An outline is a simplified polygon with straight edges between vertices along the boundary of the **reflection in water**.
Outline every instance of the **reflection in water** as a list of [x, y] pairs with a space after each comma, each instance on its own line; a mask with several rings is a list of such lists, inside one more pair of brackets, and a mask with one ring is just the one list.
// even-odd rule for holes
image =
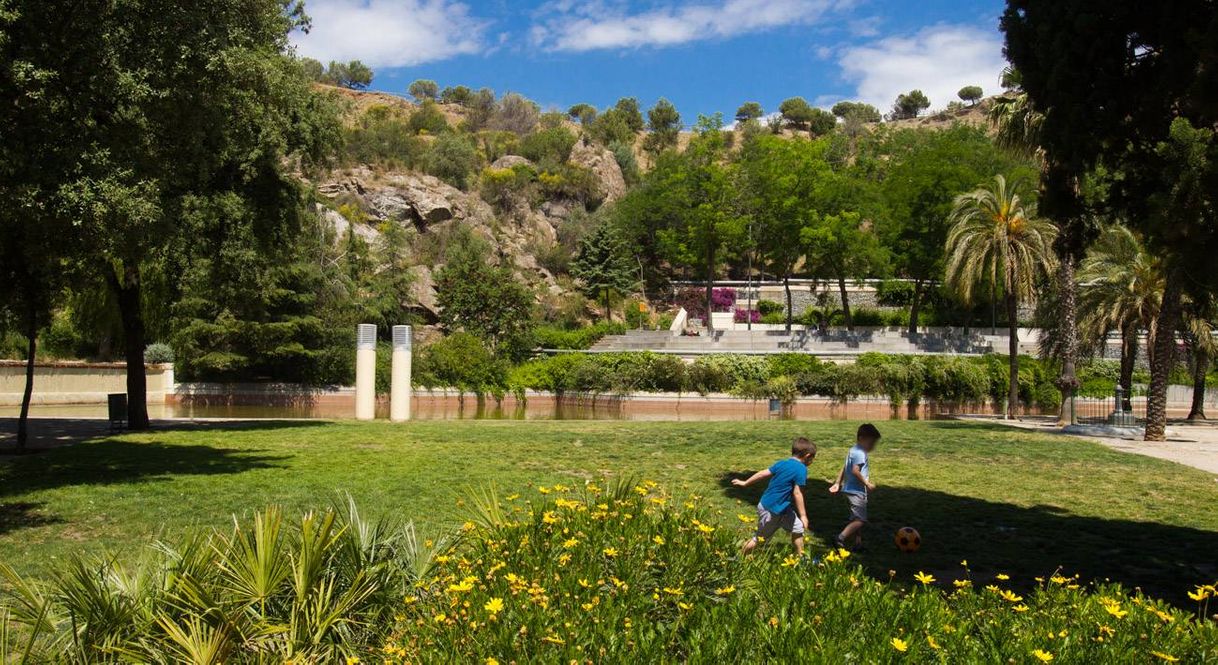
[[[993, 407], [987, 404], [923, 403], [919, 405], [894, 407], [885, 399], [861, 399], [846, 403], [814, 399], [803, 400], [778, 413], [772, 413], [768, 403], [721, 397], [643, 395], [639, 396], [568, 396], [558, 399], [551, 396], [531, 396], [526, 403], [509, 397], [500, 402], [491, 399], [479, 400], [472, 396], [418, 396], [412, 402], [412, 417], [421, 420], [599, 420], [690, 421], [763, 420], [777, 418], [804, 420], [851, 420], [931, 419], [959, 413], [995, 414]], [[270, 419], [348, 419], [354, 416], [353, 400], [348, 399], [322, 399], [315, 402], [271, 405], [220, 403], [149, 404], [149, 415], [156, 419], [183, 418]], [[82, 405], [32, 405], [31, 415], [38, 417], [107, 417], [104, 404]], [[377, 418], [388, 418], [388, 402], [378, 402]], [[18, 407], [0, 407], [0, 416], [17, 416]]]

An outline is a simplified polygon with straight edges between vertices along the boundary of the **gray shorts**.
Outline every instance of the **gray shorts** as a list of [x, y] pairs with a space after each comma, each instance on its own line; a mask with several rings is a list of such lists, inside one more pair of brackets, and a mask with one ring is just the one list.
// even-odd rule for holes
[[793, 508], [789, 508], [781, 513], [775, 514], [766, 509], [760, 503], [757, 505], [758, 523], [755, 537], [768, 539], [780, 528], [796, 536], [804, 535], [804, 526]]
[[868, 522], [868, 498], [867, 494], [847, 493], [845, 495], [847, 499], [849, 507], [849, 521], [855, 521]]

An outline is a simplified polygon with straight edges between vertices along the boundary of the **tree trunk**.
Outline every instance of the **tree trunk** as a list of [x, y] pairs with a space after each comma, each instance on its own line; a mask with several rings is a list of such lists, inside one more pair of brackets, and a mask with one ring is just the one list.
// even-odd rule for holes
[[707, 250], [707, 261], [706, 270], [707, 270], [705, 291], [706, 307], [706, 319], [704, 323], [707, 330], [713, 332], [713, 292], [714, 270], [714, 251], [713, 248]]
[[1150, 365], [1151, 376], [1147, 399], [1147, 409], [1145, 431], [1145, 441], [1165, 441], [1167, 391], [1170, 373], [1175, 359], [1175, 348], [1176, 342], [1174, 333], [1178, 326], [1180, 315], [1180, 279], [1175, 270], [1169, 270], [1165, 279], [1165, 287], [1159, 313], [1153, 325], [1154, 337], [1151, 350]]
[[790, 286], [790, 276], [788, 274], [783, 277], [786, 303], [786, 331], [789, 335], [792, 329], [793, 318], [792, 301], [792, 296]]
[[27, 327], [28, 340], [25, 384], [19, 417], [16, 444], [16, 450], [19, 454], [25, 451], [28, 438], [28, 420], [35, 373], [37, 322], [36, 307], [32, 305], [30, 309], [30, 316]]
[[610, 291], [607, 287], [604, 291], [604, 296], [603, 301], [604, 307], [605, 321], [611, 323]]
[[1121, 329], [1121, 352], [1119, 384], [1123, 392], [1123, 402], [1121, 406], [1123, 411], [1132, 411], [1131, 397], [1133, 372], [1135, 368], [1138, 349], [1138, 331], [1136, 325], [1128, 324]]
[[1006, 301], [1009, 331], [1009, 383], [1007, 419], [1016, 419], [1019, 403], [1019, 388], [1018, 379], [1019, 365], [1018, 342], [1018, 325], [1017, 316], [1018, 310], [1017, 299], [1013, 293], [1007, 293]]
[[138, 267], [127, 266], [121, 277], [112, 270], [108, 276], [111, 286], [115, 290], [123, 326], [126, 367], [126, 381], [128, 408], [128, 426], [130, 430], [145, 430], [150, 427], [146, 401], [147, 392], [144, 357], [145, 333], [142, 309], [142, 298], [141, 277]]
[[918, 333], [918, 323], [922, 301], [923, 280], [919, 279], [915, 279], [915, 288], [911, 304], [908, 333], [912, 340]]
[[1200, 348], [1194, 348], [1193, 387], [1192, 403], [1188, 417], [1189, 421], [1207, 419], [1204, 409], [1206, 390], [1206, 380], [1211, 360], [1208, 353]]
[[1076, 291], [1074, 272], [1074, 259], [1072, 253], [1066, 252], [1060, 258], [1059, 272], [1060, 304], [1060, 318], [1064, 331], [1061, 374], [1058, 379], [1058, 387], [1062, 394], [1062, 403], [1058, 425], [1063, 426], [1072, 425], [1077, 423], [1074, 407], [1074, 396], [1078, 386], [1075, 370], [1075, 360], [1078, 353]]
[[838, 283], [842, 304], [844, 320], [848, 331], [853, 331], [854, 329], [848, 298], [845, 279], [843, 276], [838, 276]]

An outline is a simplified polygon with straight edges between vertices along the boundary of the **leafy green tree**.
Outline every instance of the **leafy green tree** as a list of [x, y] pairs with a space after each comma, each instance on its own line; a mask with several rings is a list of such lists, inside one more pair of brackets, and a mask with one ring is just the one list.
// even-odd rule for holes
[[860, 122], [865, 123], [870, 123], [879, 122], [883, 119], [878, 109], [871, 105], [863, 102], [851, 101], [842, 101], [835, 104], [831, 110], [834, 115], [844, 120], [855, 119]]
[[895, 120], [915, 118], [928, 108], [930, 107], [931, 102], [921, 90], [915, 89], [907, 93], [903, 93], [898, 96], [891, 111], [890, 116]]
[[471, 177], [479, 165], [479, 155], [476, 147], [468, 137], [455, 133], [445, 133], [436, 138], [429, 149], [426, 161], [426, 171], [453, 186], [464, 190], [468, 187]]
[[462, 85], [445, 87], [440, 93], [440, 102], [447, 104], [468, 105], [474, 97], [474, 93], [469, 87]]
[[783, 101], [780, 105], [779, 110], [780, 114], [787, 124], [796, 129], [807, 130], [813, 117], [813, 108], [803, 97], [794, 97]]
[[[183, 219], [198, 211], [242, 203], [257, 207], [265, 238], [275, 238], [303, 209], [299, 187], [286, 169], [287, 156], [316, 159], [338, 132], [335, 110], [311, 89], [311, 83], [288, 50], [288, 35], [305, 19], [298, 4], [269, 0], [222, 0], [206, 3], [177, 3], [149, 0], [97, 4], [85, 12], [77, 2], [12, 2], [16, 17], [5, 28], [6, 55], [24, 71], [44, 73], [56, 82], [43, 88], [40, 98], [5, 99], [0, 107], [16, 103], [41, 117], [31, 126], [24, 117], [12, 128], [45, 146], [53, 144], [60, 159], [48, 162], [44, 182], [56, 184], [54, 198], [45, 201], [77, 219], [72, 234], [81, 241], [79, 262], [104, 278], [114, 293], [123, 322], [130, 427], [140, 430], [148, 426], [143, 356], [146, 345], [144, 277], [179, 239]], [[201, 236], [192, 241], [204, 244], [215, 239]]]
[[643, 131], [645, 124], [637, 98], [631, 97], [623, 97], [618, 100], [614, 107], [621, 115], [622, 119], [631, 132], [636, 133]]
[[410, 84], [408, 88], [408, 92], [416, 101], [421, 102], [426, 100], [436, 101], [439, 96], [439, 88], [437, 83], [433, 80], [421, 79], [417, 79]]
[[1006, 36], [1006, 52], [1034, 111], [1042, 115], [1038, 143], [1048, 166], [1042, 181], [1042, 208], [1056, 220], [1082, 219], [1079, 184], [1100, 164], [1112, 175], [1109, 192], [1101, 203], [1109, 217], [1126, 219], [1139, 231], [1151, 252], [1165, 259], [1164, 299], [1154, 329], [1146, 434], [1148, 440], [1163, 440], [1166, 421], [1166, 391], [1176, 349], [1175, 335], [1186, 296], [1206, 302], [1218, 288], [1211, 264], [1216, 211], [1213, 182], [1218, 165], [1218, 141], [1214, 138], [1213, 69], [1195, 64], [1214, 60], [1218, 47], [1205, 28], [1218, 21], [1218, 7], [1203, 2], [1142, 4], [1134, 1], [1057, 3], [1040, 0], [1012, 0], [1000, 21]]
[[449, 331], [464, 331], [482, 339], [495, 356], [518, 360], [531, 346], [534, 300], [529, 290], [517, 280], [509, 267], [492, 265], [490, 249], [484, 241], [467, 234], [459, 237], [450, 247], [446, 257], [446, 263], [436, 274], [437, 303], [441, 309], [440, 322]]
[[674, 105], [662, 98], [648, 112], [648, 134], [644, 141], [644, 149], [653, 155], [677, 147], [679, 133], [682, 126], [680, 115]]
[[999, 174], [990, 188], [982, 188], [958, 197], [950, 218], [952, 226], [947, 239], [948, 260], [946, 274], [948, 283], [955, 287], [966, 302], [970, 302], [975, 286], [988, 282], [992, 287], [1001, 282], [1006, 305], [1009, 341], [1009, 386], [1007, 418], [1012, 419], [1017, 416], [1019, 397], [1018, 303], [1035, 299], [1038, 280], [1051, 274], [1054, 266], [1053, 244], [1057, 231], [1053, 224], [1035, 216], [1034, 208], [1025, 204], [1020, 195], [1018, 184], [1011, 185]]
[[580, 281], [585, 295], [592, 300], [601, 299], [604, 309], [605, 321], [611, 320], [611, 295], [626, 293], [638, 284], [637, 269], [622, 238], [615, 227], [610, 224], [601, 224], [580, 241], [578, 252], [571, 264], [571, 275]]
[[337, 86], [358, 90], [367, 88], [373, 80], [373, 70], [359, 60], [353, 60], [347, 63], [336, 62], [332, 61], [329, 66], [327, 73], [327, 80]]
[[854, 211], [841, 211], [834, 214], [814, 214], [801, 231], [800, 238], [811, 274], [817, 277], [832, 280], [838, 285], [844, 319], [848, 330], [853, 330], [853, 322], [846, 285], [846, 279], [868, 275], [882, 268], [885, 262], [885, 253], [876, 235], [863, 221], [859, 213]]
[[409, 115], [408, 126], [412, 133], [419, 134], [439, 135], [450, 130], [447, 119], [436, 102], [425, 97], [420, 106]]
[[299, 59], [300, 65], [308, 79], [315, 82], [326, 82], [326, 74], [325, 65], [316, 59], [305, 57]]
[[566, 163], [577, 140], [576, 135], [563, 126], [535, 131], [521, 139], [519, 150], [521, 155], [531, 160], [544, 169], [556, 169]]
[[812, 108], [808, 123], [809, 133], [814, 136], [823, 136], [832, 132], [837, 126], [837, 118], [831, 113], [819, 108]]
[[590, 133], [594, 139], [605, 145], [620, 144], [618, 145], [632, 146], [636, 139], [636, 130], [632, 129], [632, 125], [627, 113], [615, 107], [608, 109], [594, 120], [591, 126]]
[[589, 127], [597, 119], [597, 109], [592, 105], [585, 103], [580, 103], [572, 106], [568, 109], [567, 114], [572, 120], [577, 120], [585, 127]]
[[973, 106], [985, 95], [983, 90], [980, 86], [972, 85], [961, 87], [957, 94], [959, 98], [970, 106]]
[[735, 116], [736, 121], [740, 123], [745, 123], [751, 121], [759, 120], [764, 114], [764, 110], [760, 103], [752, 100], [741, 105], [737, 110]]

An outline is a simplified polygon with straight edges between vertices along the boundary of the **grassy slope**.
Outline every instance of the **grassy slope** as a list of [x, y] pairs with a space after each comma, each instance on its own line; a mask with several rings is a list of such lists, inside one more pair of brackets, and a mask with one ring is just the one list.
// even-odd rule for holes
[[[634, 473], [709, 501], [724, 523], [744, 535], [748, 528], [735, 516], [749, 515], [760, 490], [736, 491], [727, 481], [783, 457], [791, 436], [805, 433], [821, 444], [821, 454], [810, 470], [809, 509], [815, 535], [824, 543], [841, 525], [846, 507], [824, 491], [845, 454], [855, 424], [839, 422], [634, 423], [620, 422], [509, 422], [469, 421], [406, 424], [306, 423], [248, 426], [239, 429], [191, 428], [109, 438], [0, 464], [0, 558], [27, 572], [38, 572], [49, 560], [102, 545], [131, 551], [162, 533], [171, 536], [192, 525], [224, 525], [230, 515], [275, 502], [294, 509], [328, 504], [340, 492], [350, 492], [368, 514], [393, 514], [413, 518], [424, 530], [447, 528], [464, 520], [463, 489], [494, 482], [504, 493], [531, 485], [574, 484], [606, 474]], [[1213, 582], [1218, 548], [1218, 485], [1208, 474], [1162, 461], [1114, 452], [1099, 445], [981, 425], [894, 422], [881, 425], [885, 438], [873, 459], [873, 476], [881, 488], [873, 495], [869, 551], [860, 558], [876, 575], [931, 570], [942, 580], [951, 579], [965, 558], [976, 573], [1004, 571], [1024, 578], [1052, 573], [1056, 566], [1094, 578], [1110, 578], [1176, 598], [1193, 582]], [[902, 524], [918, 527], [926, 543], [919, 554], [902, 556], [891, 544], [890, 534]]]

